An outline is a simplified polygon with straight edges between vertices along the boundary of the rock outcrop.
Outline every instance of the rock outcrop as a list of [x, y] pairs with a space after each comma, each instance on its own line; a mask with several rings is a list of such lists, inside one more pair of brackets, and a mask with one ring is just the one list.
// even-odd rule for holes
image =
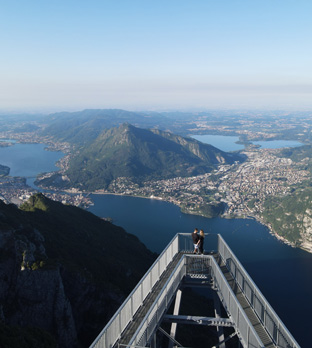
[[[77, 208], [50, 201], [41, 195], [37, 195], [23, 211], [12, 205], [6, 205], [0, 201], [0, 324], [14, 328], [37, 328], [55, 337], [55, 346], [64, 348], [89, 346], [119, 306], [128, 293], [150, 265], [155, 257], [136, 237], [129, 235], [122, 229], [102, 220], [91, 214]], [[111, 234], [117, 234], [121, 237], [120, 248], [123, 255], [120, 259], [116, 250], [111, 257], [104, 247], [111, 244]], [[74, 226], [71, 231], [70, 226], [76, 220], [81, 227]], [[143, 268], [137, 261], [140, 257], [144, 264]], [[62, 247], [58, 245], [62, 236]], [[133, 249], [135, 256], [131, 255]], [[117, 253], [117, 259], [113, 256]]]

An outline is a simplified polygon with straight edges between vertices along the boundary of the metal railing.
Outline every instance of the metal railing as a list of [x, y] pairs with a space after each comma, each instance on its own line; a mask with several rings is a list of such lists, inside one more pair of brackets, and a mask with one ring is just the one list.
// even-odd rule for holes
[[155, 331], [163, 315], [168, 308], [175, 293], [185, 274], [185, 269], [184, 256], [179, 262], [166, 282], [161, 291], [157, 297], [139, 326], [133, 337], [129, 343], [129, 345], [138, 345], [144, 347], [149, 341], [152, 335]]
[[[149, 338], [167, 307], [178, 286], [185, 274], [207, 274], [209, 268], [224, 304], [234, 320], [241, 339], [246, 343], [245, 347], [262, 347], [261, 342], [244, 312], [216, 262], [212, 256], [201, 256], [185, 255], [179, 262], [151, 307], [128, 345], [145, 344]], [[190, 233], [178, 233], [171, 241], [124, 302], [119, 309], [98, 336], [90, 347], [95, 348], [112, 348], [119, 339], [121, 335], [145, 299], [177, 253], [182, 252], [193, 253], [193, 245]], [[261, 293], [243, 267], [220, 235], [210, 234], [205, 237], [205, 249], [214, 250], [218, 248], [218, 252], [247, 298], [262, 323], [277, 346], [283, 348], [300, 348], [297, 343]], [[196, 263], [186, 261], [196, 259]]]
[[177, 234], [171, 241], [158, 258], [146, 273], [141, 280], [123, 303], [119, 309], [107, 324], [95, 340], [90, 347], [93, 348], [111, 348], [117, 341], [120, 338], [121, 334], [129, 323], [157, 281], [168, 265], [172, 260], [174, 256], [179, 250], [179, 238]]
[[299, 345], [275, 312], [251, 278], [222, 237], [219, 234], [218, 241], [218, 250], [221, 257], [237, 283], [241, 289], [260, 321], [270, 336], [275, 345], [281, 348], [296, 348], [300, 347]]
[[240, 304], [234, 293], [222, 272], [215, 259], [211, 256], [211, 273], [215, 286], [217, 287], [220, 299], [224, 306], [231, 317], [232, 321], [234, 321], [236, 330], [242, 342], [244, 347], [262, 348], [263, 344], [259, 337], [248, 318], [244, 310]]
[[222, 295], [221, 301], [229, 313], [236, 323], [236, 328], [239, 332], [240, 338], [244, 343], [244, 347], [263, 348], [263, 345], [257, 334], [221, 271], [215, 260], [212, 256], [196, 256], [184, 255], [175, 268], [160, 293], [144, 318], [136, 332], [127, 347], [135, 345], [145, 347], [149, 342], [158, 325], [166, 311], [181, 282], [185, 275], [190, 274], [194, 275], [199, 274], [201, 275], [205, 272], [208, 277], [207, 268], [212, 275], [215, 284], [218, 288]]

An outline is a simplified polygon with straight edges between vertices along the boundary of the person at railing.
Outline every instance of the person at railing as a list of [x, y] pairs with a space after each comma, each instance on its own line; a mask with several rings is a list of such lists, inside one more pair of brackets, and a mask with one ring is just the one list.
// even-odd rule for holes
[[203, 230], [201, 229], [199, 234], [199, 238], [198, 245], [199, 253], [202, 254], [204, 253], [203, 249], [204, 245], [204, 241], [205, 235]]
[[199, 237], [198, 232], [198, 228], [195, 228], [192, 234], [192, 238], [194, 246], [194, 252], [192, 253], [196, 254], [198, 253], [199, 245], [198, 247]]

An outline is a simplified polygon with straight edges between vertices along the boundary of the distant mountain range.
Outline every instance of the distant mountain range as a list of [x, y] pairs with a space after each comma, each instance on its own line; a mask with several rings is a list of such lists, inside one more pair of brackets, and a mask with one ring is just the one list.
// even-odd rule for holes
[[137, 127], [147, 129], [154, 128], [175, 133], [184, 136], [190, 133], [190, 129], [196, 129], [197, 125], [192, 120], [202, 117], [211, 117], [215, 122], [219, 119], [210, 112], [169, 112], [141, 111], [136, 112], [119, 109], [88, 109], [83, 111], [71, 112], [60, 112], [51, 114], [41, 119], [41, 125], [45, 125], [44, 129], [41, 133], [41, 135], [53, 136], [55, 139], [76, 144], [84, 144], [95, 139], [103, 130], [118, 126], [127, 122]]
[[33, 195], [19, 210], [14, 204], [6, 205], [0, 199], [0, 346], [13, 348], [18, 347], [40, 348], [55, 347], [71, 348], [89, 346], [138, 281], [156, 258], [136, 237], [127, 233], [121, 228], [109, 223], [82, 209], [52, 201], [41, 194]]
[[202, 143], [194, 139], [181, 137], [168, 132], [153, 129], [149, 130], [135, 127], [127, 123], [101, 132], [95, 140], [80, 148], [69, 162], [69, 168], [66, 173], [69, 179], [69, 186], [92, 190], [106, 188], [111, 181], [119, 177], [129, 178], [139, 183], [141, 180], [160, 179], [198, 175], [214, 170], [216, 164], [230, 164], [243, 159], [237, 154], [224, 152], [210, 145]]
[[123, 123], [127, 122], [142, 128], [150, 128], [159, 127], [165, 130], [168, 124], [172, 124], [172, 120], [165, 116], [156, 112], [152, 113], [134, 112], [118, 109], [90, 109], [77, 112], [63, 112], [51, 114], [45, 118], [46, 127], [42, 133], [42, 135], [49, 135], [59, 140], [82, 145], [93, 141], [103, 130], [118, 126]]

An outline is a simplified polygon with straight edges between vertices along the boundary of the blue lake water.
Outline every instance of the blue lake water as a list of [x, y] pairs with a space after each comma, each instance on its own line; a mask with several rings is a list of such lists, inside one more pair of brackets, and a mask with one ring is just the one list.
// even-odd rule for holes
[[297, 141], [285, 140], [273, 140], [271, 141], [254, 141], [252, 144], [261, 146], [261, 148], [268, 149], [276, 149], [288, 147], [296, 147], [304, 145], [304, 144]]
[[204, 143], [212, 145], [221, 150], [227, 152], [235, 151], [244, 149], [244, 145], [238, 144], [235, 142], [239, 141], [239, 137], [235, 136], [212, 135], [192, 135], [191, 137], [195, 139]]
[[[244, 145], [238, 144], [235, 142], [239, 141], [239, 137], [234, 136], [212, 135], [192, 135], [191, 137], [206, 144], [210, 144], [223, 151], [228, 152], [242, 150], [244, 149]], [[305, 145], [297, 141], [285, 140], [272, 140], [270, 141], [253, 141], [252, 144], [257, 145], [264, 149], [275, 149], [287, 147], [295, 147]]]
[[27, 177], [27, 182], [30, 186], [34, 186], [33, 182], [39, 173], [54, 171], [59, 169], [54, 165], [58, 160], [64, 156], [64, 153], [58, 152], [47, 151], [44, 149], [48, 146], [44, 144], [24, 144], [16, 143], [15, 145], [7, 147], [0, 147], [0, 164], [10, 167], [10, 176], [18, 176]]
[[[126, 231], [135, 235], [151, 250], [158, 252], [162, 250], [177, 232], [191, 232], [195, 227], [203, 228], [205, 232], [213, 234], [220, 233], [240, 260], [257, 285], [298, 342], [303, 347], [311, 347], [310, 329], [312, 306], [312, 255], [299, 249], [294, 249], [280, 242], [270, 234], [267, 228], [254, 220], [240, 219], [227, 220], [219, 218], [209, 219], [197, 216], [182, 214], [177, 206], [163, 201], [131, 197], [110, 195], [91, 195], [94, 203], [88, 210], [101, 217], [111, 217], [116, 225], [123, 227]], [[7, 148], [0, 148], [0, 164], [6, 165], [11, 168], [11, 175], [26, 176], [35, 176], [39, 173], [58, 169], [54, 163], [62, 157], [62, 153], [46, 151], [43, 144], [17, 144]], [[205, 249], [210, 249], [209, 240], [207, 236]], [[216, 249], [214, 244], [211, 249]]]

